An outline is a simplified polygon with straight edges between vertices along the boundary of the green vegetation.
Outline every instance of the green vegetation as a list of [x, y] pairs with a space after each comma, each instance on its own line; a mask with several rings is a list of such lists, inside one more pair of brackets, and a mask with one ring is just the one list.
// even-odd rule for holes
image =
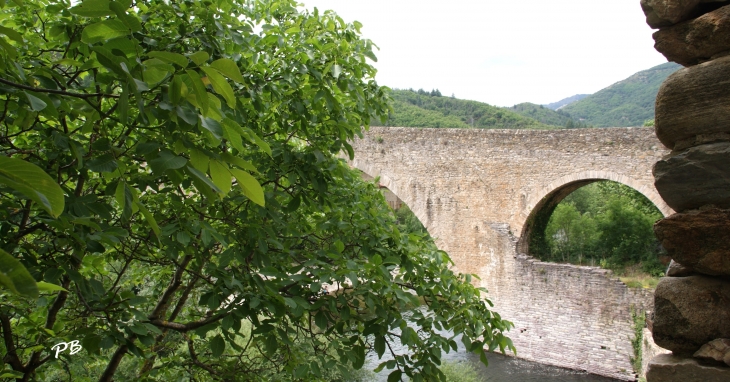
[[[97, 381], [194, 381], [329, 380], [335, 370], [361, 369], [368, 349], [382, 356], [398, 342], [412, 355], [392, 354], [395, 359], [380, 364], [390, 370], [391, 379], [443, 380], [438, 349], [456, 349], [456, 343], [435, 330], [446, 326], [462, 337], [468, 350], [484, 356], [484, 348], [515, 349], [504, 333], [513, 325], [490, 310], [490, 303], [467, 275], [453, 274], [447, 254], [414, 235], [402, 235], [377, 186], [362, 181], [336, 154], [353, 153], [349, 143], [374, 116], [385, 118], [388, 108], [386, 92], [374, 80], [372, 42], [359, 38], [360, 23], [347, 23], [332, 12], [300, 11], [291, 0], [117, 1], [14, 0], [0, 3], [0, 156], [16, 163], [0, 166], [0, 337], [1, 379]], [[411, 319], [421, 330], [406, 329], [405, 308], [423, 303], [427, 312]], [[52, 345], [78, 340], [84, 349], [78, 353], [52, 354]], [[12, 169], [18, 165], [45, 173], [40, 184]], [[322, 293], [324, 284], [341, 286], [346, 293]], [[393, 328], [405, 328], [400, 336], [391, 335]]]
[[530, 103], [520, 103], [522, 104], [515, 105], [507, 109], [529, 118], [536, 120], [543, 124], [568, 128], [582, 128], [591, 127], [583, 122], [574, 120], [570, 115], [561, 109], [556, 111], [550, 109], [544, 106]]
[[467, 127], [501, 129], [544, 129], [557, 128], [557, 126], [550, 126], [539, 122], [531, 118], [523, 116], [508, 109], [492, 106], [485, 103], [440, 96], [440, 92], [435, 91], [431, 92], [393, 89], [390, 94], [394, 101], [393, 109], [384, 125], [389, 126], [416, 127]]
[[565, 106], [560, 110], [570, 114], [575, 119], [594, 126], [600, 127], [641, 126], [646, 120], [654, 118], [654, 106], [656, 96], [661, 83], [671, 74], [682, 67], [678, 64], [669, 62], [637, 73], [624, 80], [618, 82], [589, 96]]
[[548, 108], [556, 111], [564, 106], [589, 96], [589, 94], [577, 94], [570, 97], [565, 98], [559, 101], [548, 104], [542, 105]]
[[445, 362], [441, 368], [446, 377], [446, 382], [481, 382], [485, 380], [479, 375], [479, 371], [472, 365], [466, 362]]
[[396, 220], [397, 222], [398, 228], [402, 233], [424, 235], [428, 240], [432, 240], [426, 229], [420, 221], [410, 209], [407, 205], [403, 204], [400, 208], [395, 211]]
[[631, 314], [632, 317], [634, 333], [634, 338], [631, 340], [634, 356], [630, 358], [633, 369], [635, 373], [640, 374], [642, 370], [643, 348], [643, 330], [646, 325], [646, 317], [645, 312], [636, 312], [633, 308]]
[[650, 286], [654, 281], [646, 280], [662, 276], [664, 267], [659, 260], [661, 253], [652, 228], [655, 221], [661, 218], [661, 214], [651, 202], [638, 192], [627, 186], [615, 182], [603, 181], [585, 186], [568, 195], [555, 209], [551, 216], [544, 234], [547, 247], [535, 249], [534, 254], [541, 259], [547, 261], [565, 262], [598, 266], [615, 270], [621, 276], [627, 276], [632, 286]]

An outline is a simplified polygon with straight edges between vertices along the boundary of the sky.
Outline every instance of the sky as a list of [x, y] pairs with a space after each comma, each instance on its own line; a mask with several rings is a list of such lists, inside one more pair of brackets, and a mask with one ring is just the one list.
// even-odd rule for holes
[[639, 71], [664, 63], [666, 59], [653, 48], [652, 29], [647, 25], [638, 0], [431, 0], [300, 0], [305, 8], [332, 9], [347, 22], [358, 21], [363, 24], [362, 34], [379, 46], [376, 79], [380, 85], [403, 89], [439, 89], [443, 95], [485, 102], [497, 106], [510, 106], [524, 102], [547, 104], [577, 94], [592, 94]]

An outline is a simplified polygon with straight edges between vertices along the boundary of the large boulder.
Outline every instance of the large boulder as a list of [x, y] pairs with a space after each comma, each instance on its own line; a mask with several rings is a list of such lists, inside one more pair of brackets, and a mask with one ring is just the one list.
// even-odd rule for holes
[[692, 20], [661, 29], [653, 34], [655, 42], [655, 49], [664, 55], [669, 61], [673, 61], [685, 66], [690, 66], [709, 60], [719, 54], [730, 50], [730, 6], [725, 6]]
[[654, 319], [652, 329], [653, 338], [656, 344], [679, 355], [690, 355], [698, 350], [705, 344], [717, 338], [730, 338], [730, 281], [707, 276], [691, 276], [687, 277], [663, 277], [657, 287], [655, 293]]
[[670, 207], [679, 212], [697, 208], [707, 205], [713, 205], [719, 208], [730, 209], [730, 142], [717, 142], [693, 147], [672, 155], [655, 163], [653, 170], [655, 181], [655, 186], [660, 195]]
[[646, 21], [649, 26], [656, 29], [673, 25], [690, 18], [696, 8], [702, 0], [641, 0], [640, 5], [646, 17]]
[[[695, 66], [678, 70], [667, 78], [661, 86], [657, 94], [655, 108], [655, 131], [658, 138], [667, 148], [678, 150], [677, 142], [686, 141], [701, 135], [711, 140], [727, 138], [730, 128], [730, 69], [730, 56], [726, 56]], [[730, 42], [730, 28], [727, 36]]]
[[730, 367], [730, 339], [716, 339], [702, 346], [693, 356], [696, 358], [711, 360], [724, 363]]
[[[713, 208], [701, 211], [695, 210], [674, 214], [657, 222], [654, 226], [655, 234], [672, 259], [672, 265], [676, 262], [697, 272], [712, 275], [723, 275], [730, 276], [730, 210]], [[669, 268], [673, 275], [683, 274], [677, 269], [673, 269], [671, 264]]]
[[700, 382], [726, 382], [730, 380], [730, 368], [724, 367], [717, 367], [702, 365], [692, 358], [683, 358], [669, 354], [660, 354], [652, 359], [649, 363], [646, 378], [647, 382], [690, 382], [695, 381]]

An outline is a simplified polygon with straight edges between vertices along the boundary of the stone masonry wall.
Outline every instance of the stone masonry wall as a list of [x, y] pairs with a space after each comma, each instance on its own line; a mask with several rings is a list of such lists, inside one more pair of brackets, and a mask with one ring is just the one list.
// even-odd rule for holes
[[373, 128], [354, 142], [355, 158], [350, 164], [373, 176], [380, 176], [380, 182], [407, 204], [436, 240], [437, 245], [452, 257], [457, 271], [476, 274], [481, 278], [480, 285], [490, 290], [488, 296], [495, 304], [495, 310], [516, 325], [509, 334], [517, 348], [519, 357], [627, 380], [634, 379], [629, 359], [633, 354], [630, 343], [633, 333], [630, 311], [632, 305], [639, 309], [651, 309], [651, 302], [644, 292], [630, 289], [606, 272], [595, 268], [543, 263], [516, 253], [516, 243], [528, 219], [546, 195], [577, 181], [608, 179], [626, 184], [641, 192], [656, 204], [665, 216], [673, 212], [662, 200], [653, 188], [651, 165], [668, 152], [659, 142], [651, 129], [635, 128], [584, 129], [542, 131], [512, 130]]

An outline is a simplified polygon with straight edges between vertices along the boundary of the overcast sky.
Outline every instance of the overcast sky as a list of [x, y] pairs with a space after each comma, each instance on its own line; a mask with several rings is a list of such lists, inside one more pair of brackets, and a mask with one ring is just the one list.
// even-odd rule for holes
[[423, 0], [299, 0], [309, 9], [332, 9], [347, 22], [358, 21], [363, 24], [362, 34], [379, 46], [376, 78], [379, 84], [395, 88], [438, 88], [444, 96], [453, 94], [458, 98], [476, 100], [499, 106], [510, 106], [523, 102], [546, 104], [580, 93], [591, 94], [637, 72], [663, 63], [667, 60], [653, 48], [652, 30], [647, 26], [638, 0], [451, 0], [445, 1]]

